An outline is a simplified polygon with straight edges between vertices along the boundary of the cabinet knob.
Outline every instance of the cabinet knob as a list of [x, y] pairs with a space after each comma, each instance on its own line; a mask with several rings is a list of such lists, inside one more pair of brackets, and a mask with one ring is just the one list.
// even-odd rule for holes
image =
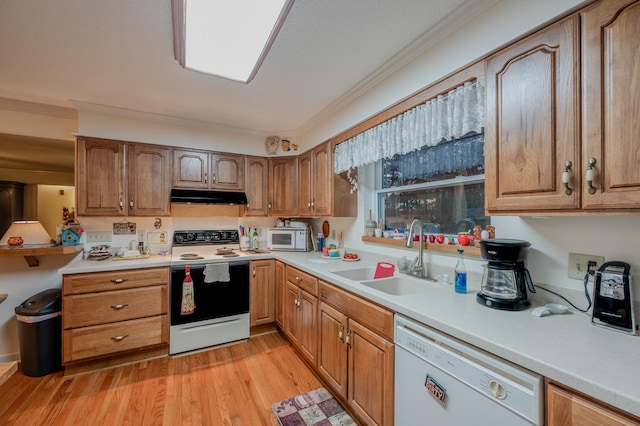
[[120, 194], [119, 201], [119, 206], [120, 210], [123, 210], [123, 199], [122, 194]]
[[350, 340], [350, 336], [352, 331], [350, 328], [347, 332], [345, 341], [348, 347], [350, 348], [351, 346]]
[[340, 326], [339, 333], [339, 337], [340, 341], [344, 343], [343, 333], [344, 331], [344, 326], [342, 323]]
[[119, 284], [128, 281], [128, 279], [126, 278], [118, 278], [116, 279], [112, 279], [111, 282], [115, 284]]
[[588, 160], [589, 166], [586, 171], [586, 180], [588, 187], [588, 193], [591, 194], [595, 194], [596, 190], [596, 186], [593, 186], [594, 174], [594, 167], [597, 161], [594, 157], [592, 157]]
[[216, 175], [217, 174], [213, 173], [211, 179], [212, 183], [215, 183], [216, 181]]
[[299, 282], [303, 280], [303, 278], [298, 276], [296, 276], [295, 279], [298, 283]]
[[268, 209], [271, 210], [272, 208], [272, 204], [270, 201], [268, 204]]
[[564, 186], [566, 195], [571, 195], [573, 191], [573, 189], [569, 187], [570, 175], [570, 171], [572, 166], [572, 162], [567, 160], [564, 165], [565, 166], [564, 171], [562, 174], [562, 182]]
[[130, 208], [133, 208], [134, 204], [134, 197], [131, 197], [129, 203]]
[[207, 184], [208, 184], [208, 175], [206, 171], [204, 174], [204, 183]]
[[256, 275], [256, 269], [254, 266], [252, 273], [253, 277], [257, 276]]

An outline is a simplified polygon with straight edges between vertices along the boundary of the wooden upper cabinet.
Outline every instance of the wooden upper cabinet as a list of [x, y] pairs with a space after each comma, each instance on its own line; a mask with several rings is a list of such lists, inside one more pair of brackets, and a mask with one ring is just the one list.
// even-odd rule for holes
[[313, 216], [313, 178], [312, 155], [312, 151], [308, 151], [298, 156], [298, 168], [299, 196], [298, 204], [299, 208], [299, 216]]
[[210, 188], [215, 189], [241, 191], [245, 190], [245, 156], [241, 155], [221, 153], [211, 153], [210, 161], [211, 165], [211, 169]]
[[288, 217], [298, 215], [298, 157], [280, 157], [269, 159], [269, 215]]
[[[582, 203], [584, 209], [640, 209], [640, 127], [637, 122], [640, 109], [640, 59], [639, 55], [640, 1], [607, 0], [599, 2], [587, 8], [581, 13], [583, 37], [582, 59], [583, 103], [583, 149], [581, 174], [584, 180], [582, 187]], [[596, 161], [592, 170], [593, 180], [591, 193], [585, 178], [590, 158]]]
[[257, 157], [249, 156], [246, 160], [246, 193], [248, 201], [245, 212], [245, 216], [267, 216], [268, 212], [268, 182], [269, 176], [268, 159], [263, 157]]
[[[485, 148], [485, 188], [487, 214], [565, 210], [574, 210], [580, 208], [580, 191], [575, 187], [579, 185], [580, 151], [579, 104], [580, 96], [579, 73], [579, 20], [576, 14], [546, 28], [502, 50], [487, 60]], [[565, 192], [562, 179], [566, 161], [570, 161], [569, 180], [570, 193]]]
[[135, 144], [128, 144], [128, 193], [127, 197], [128, 214], [137, 216], [164, 215], [169, 214], [169, 198], [171, 183], [171, 152], [169, 148], [155, 145]]
[[77, 141], [76, 160], [77, 167], [76, 174], [76, 209], [79, 216], [97, 215], [106, 216], [118, 216], [126, 214], [124, 179], [125, 169], [125, 143], [100, 139], [79, 137]]
[[78, 169], [76, 175], [77, 211], [79, 216], [117, 216], [134, 215], [138, 216], [153, 215], [169, 215], [170, 174], [171, 168], [170, 149], [164, 146], [132, 143], [104, 139], [79, 137], [77, 147], [77, 161]]
[[330, 143], [325, 143], [316, 147], [312, 151], [313, 177], [313, 213], [317, 216], [329, 216], [332, 214], [333, 178], [333, 167], [331, 145]]
[[173, 161], [172, 186], [177, 188], [212, 189], [242, 191], [245, 187], [245, 157], [241, 155], [192, 150], [173, 149]]
[[313, 217], [326, 216], [353, 216], [357, 215], [356, 197], [350, 191], [350, 187], [343, 176], [333, 174], [333, 153], [331, 143], [326, 142], [299, 156], [299, 183], [300, 187], [299, 208], [299, 216], [309, 216]]
[[201, 151], [185, 150], [173, 149], [173, 162], [172, 187], [191, 188], [199, 188], [204, 189], [208, 188], [209, 158], [209, 153]]

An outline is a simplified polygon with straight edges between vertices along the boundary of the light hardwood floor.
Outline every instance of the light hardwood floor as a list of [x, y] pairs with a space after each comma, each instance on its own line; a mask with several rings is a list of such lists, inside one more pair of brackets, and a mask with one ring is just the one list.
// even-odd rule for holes
[[276, 332], [253, 337], [249, 341], [181, 357], [170, 357], [68, 377], [59, 372], [39, 378], [26, 377], [18, 371], [0, 387], [0, 425], [268, 425], [279, 425], [270, 408], [273, 403], [323, 386], [310, 368], [302, 361], [288, 342]]

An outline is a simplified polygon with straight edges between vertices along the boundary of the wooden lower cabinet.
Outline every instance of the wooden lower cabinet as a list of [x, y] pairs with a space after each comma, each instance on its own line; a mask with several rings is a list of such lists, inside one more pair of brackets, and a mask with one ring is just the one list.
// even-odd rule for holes
[[[369, 425], [393, 425], [394, 346], [391, 340], [382, 336], [388, 335], [393, 321], [393, 313], [356, 296], [320, 280], [320, 285], [318, 365], [318, 372], [332, 390], [344, 399], [353, 413], [357, 416], [362, 423]], [[380, 327], [364, 326], [361, 322], [384, 324]]]
[[551, 381], [547, 381], [546, 386], [546, 426], [636, 426], [640, 425], [640, 420], [601, 403], [597, 401]]
[[283, 332], [311, 365], [316, 366], [317, 342], [317, 310], [318, 304], [317, 295], [317, 278], [287, 265], [286, 270], [286, 281], [284, 290], [283, 311]]
[[62, 311], [63, 333], [63, 363], [66, 365], [84, 361], [121, 355], [135, 350], [168, 347], [168, 290], [169, 272], [168, 267], [63, 275], [63, 300]]
[[251, 273], [250, 280], [250, 327], [266, 324], [273, 323], [275, 320], [276, 305], [275, 300], [276, 295], [275, 282], [275, 260], [270, 259], [266, 260], [255, 260], [250, 262], [250, 269]]

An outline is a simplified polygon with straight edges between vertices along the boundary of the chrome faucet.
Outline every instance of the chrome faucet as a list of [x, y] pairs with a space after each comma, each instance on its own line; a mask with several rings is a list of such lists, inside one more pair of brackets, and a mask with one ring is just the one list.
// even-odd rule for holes
[[413, 245], [413, 239], [415, 234], [414, 229], [417, 226], [419, 230], [419, 254], [411, 268], [409, 272], [419, 278], [427, 278], [427, 273], [425, 265], [423, 264], [424, 230], [423, 224], [420, 219], [414, 219], [411, 224], [409, 228], [409, 233], [407, 242], [405, 247], [411, 248]]

